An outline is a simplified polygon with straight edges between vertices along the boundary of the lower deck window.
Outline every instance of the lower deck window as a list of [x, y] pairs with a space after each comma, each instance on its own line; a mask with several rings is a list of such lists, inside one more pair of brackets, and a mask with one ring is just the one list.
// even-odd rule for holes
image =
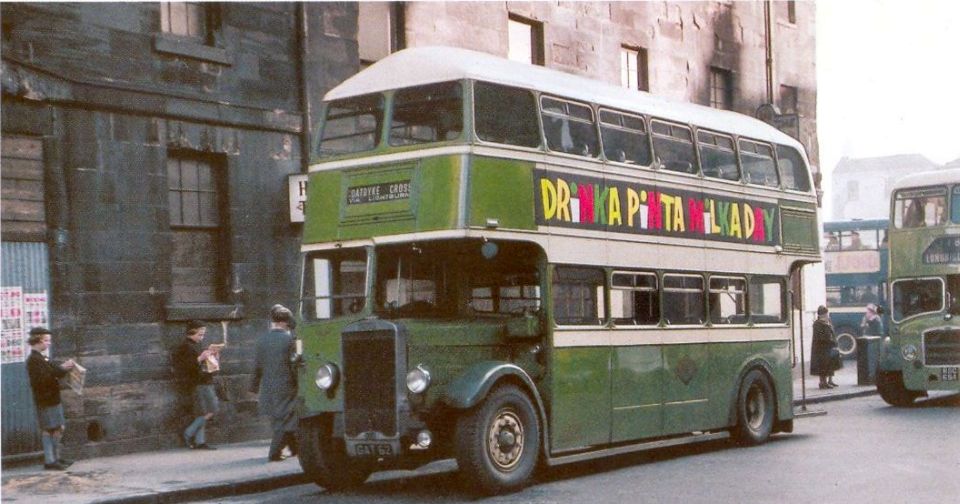
[[781, 323], [786, 321], [783, 283], [781, 279], [773, 277], [753, 277], [750, 282], [748, 294], [751, 318], [754, 323]]
[[614, 273], [612, 277], [612, 285], [610, 293], [611, 301], [611, 314], [615, 324], [619, 326], [642, 326], [657, 325], [660, 318], [660, 308], [657, 277], [654, 273]]
[[669, 274], [663, 276], [663, 302], [665, 322], [669, 325], [699, 325], [705, 323], [704, 310], [704, 299], [703, 278], [695, 275], [679, 275]]
[[747, 322], [746, 299], [746, 279], [740, 278], [711, 277], [710, 282], [710, 319], [713, 324], [743, 324]]
[[554, 314], [555, 321], [559, 325], [601, 325], [605, 318], [603, 293], [604, 289], [604, 271], [598, 268], [557, 267], [554, 272], [552, 288], [553, 292]]

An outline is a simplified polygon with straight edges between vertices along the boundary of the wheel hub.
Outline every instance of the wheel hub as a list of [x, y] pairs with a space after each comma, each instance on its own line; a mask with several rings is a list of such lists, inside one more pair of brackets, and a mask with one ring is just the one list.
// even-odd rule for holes
[[488, 453], [492, 462], [502, 470], [511, 470], [519, 463], [524, 447], [524, 431], [523, 426], [516, 412], [506, 409], [498, 412], [491, 423], [488, 432], [487, 441]]

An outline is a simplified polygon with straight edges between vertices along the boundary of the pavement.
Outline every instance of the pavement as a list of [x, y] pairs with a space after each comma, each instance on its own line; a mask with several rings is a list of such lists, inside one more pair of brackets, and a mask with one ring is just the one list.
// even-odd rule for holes
[[[221, 445], [215, 451], [190, 450], [185, 448], [79, 460], [65, 472], [45, 471], [38, 465], [3, 468], [0, 498], [3, 502], [76, 504], [85, 503], [131, 503], [160, 504], [206, 500], [256, 493], [307, 483], [295, 457], [279, 462], [266, 462], [269, 440]], [[855, 361], [845, 361], [844, 368], [836, 373], [834, 380], [840, 387], [820, 391], [817, 377], [806, 376], [806, 405], [812, 405], [830, 401], [875, 394], [875, 386], [857, 386], [857, 370]], [[794, 388], [794, 405], [797, 412], [803, 399], [799, 369], [795, 369]], [[374, 475], [377, 480], [390, 475]], [[802, 431], [802, 423], [796, 427]]]

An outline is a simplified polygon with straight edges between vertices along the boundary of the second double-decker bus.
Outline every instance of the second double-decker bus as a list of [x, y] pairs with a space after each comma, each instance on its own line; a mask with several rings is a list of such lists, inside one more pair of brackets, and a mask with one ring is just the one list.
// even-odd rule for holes
[[[824, 222], [823, 227], [823, 256], [826, 286], [826, 305], [830, 310], [830, 318], [837, 336], [839, 353], [844, 356], [855, 355], [857, 348], [857, 337], [862, 335], [861, 324], [868, 304], [886, 307], [884, 289], [888, 276], [887, 235], [888, 219], [883, 219]], [[884, 331], [889, 326], [885, 322]]]
[[878, 391], [884, 400], [893, 406], [907, 406], [931, 390], [960, 391], [960, 270], [960, 169], [948, 169], [910, 175], [895, 183], [892, 199], [889, 238], [890, 272], [889, 276], [892, 326], [883, 346], [877, 382]]
[[311, 165], [303, 237], [304, 275], [298, 343], [301, 347], [299, 460], [307, 476], [330, 490], [360, 484], [372, 471], [416, 466], [453, 456], [466, 483], [485, 494], [513, 490], [528, 481], [535, 467], [731, 435], [745, 444], [763, 443], [773, 433], [793, 430], [790, 279], [807, 263], [819, 261], [816, 200], [803, 148], [797, 141], [764, 123], [739, 114], [665, 100], [564, 73], [460, 49], [422, 48], [397, 51], [327, 93], [316, 161]]

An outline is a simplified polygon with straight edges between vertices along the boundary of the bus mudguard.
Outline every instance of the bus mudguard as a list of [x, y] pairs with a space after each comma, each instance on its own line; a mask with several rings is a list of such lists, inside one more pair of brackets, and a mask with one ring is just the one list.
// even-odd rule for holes
[[523, 387], [530, 393], [532, 399], [536, 402], [542, 416], [544, 411], [542, 402], [534, 382], [524, 370], [512, 363], [500, 361], [483, 361], [474, 364], [463, 373], [448, 384], [442, 396], [442, 402], [455, 409], [468, 409], [480, 403], [498, 381], [506, 377], [511, 377], [522, 383]]

